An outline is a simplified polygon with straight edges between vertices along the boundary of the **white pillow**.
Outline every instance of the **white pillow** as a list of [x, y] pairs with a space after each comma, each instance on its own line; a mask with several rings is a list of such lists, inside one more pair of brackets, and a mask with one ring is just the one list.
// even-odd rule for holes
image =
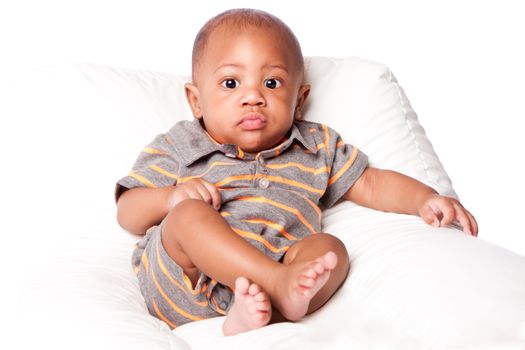
[[[148, 315], [130, 266], [129, 258], [137, 237], [127, 234], [115, 224], [114, 182], [128, 172], [139, 151], [158, 133], [165, 132], [176, 120], [192, 118], [182, 87], [187, 78], [166, 73], [114, 68], [89, 64], [72, 64], [44, 69], [19, 81], [17, 98], [12, 100], [14, 107], [12, 143], [17, 145], [13, 158], [16, 180], [11, 183], [28, 184], [29, 191], [21, 196], [17, 186], [7, 186], [7, 198], [14, 208], [9, 237], [22, 238], [14, 247], [23, 247], [23, 260], [18, 250], [8, 249], [14, 254], [5, 261], [17, 261], [16, 277], [22, 279], [20, 314], [26, 327], [22, 339], [40, 347], [71, 348], [161, 348], [165, 349], [234, 348], [250, 345], [252, 349], [287, 348], [439, 349], [495, 348], [495, 344], [514, 350], [525, 340], [525, 258], [453, 229], [437, 229], [427, 226], [417, 217], [382, 213], [343, 203], [325, 212], [324, 228], [339, 236], [349, 248], [352, 265], [350, 277], [335, 298], [320, 311], [298, 324], [283, 323], [235, 337], [221, 338], [219, 319], [188, 324], [172, 332], [160, 321]], [[312, 86], [305, 117], [328, 125], [339, 131], [345, 140], [363, 149], [373, 166], [397, 170], [419, 179], [445, 194], [455, 195], [449, 179], [401, 89], [386, 66], [357, 58], [339, 59], [313, 57], [306, 60], [307, 80]]]
[[[86, 195], [108, 195], [107, 186], [113, 186], [108, 181], [111, 175], [115, 179], [126, 173], [142, 147], [158, 133], [164, 132], [178, 120], [193, 119], [184, 95], [183, 86], [188, 77], [165, 73], [114, 68], [90, 64], [72, 64], [68, 66], [52, 67], [41, 71], [36, 82], [31, 80], [31, 86], [24, 86], [24, 95], [31, 98], [22, 105], [30, 108], [26, 114], [32, 117], [29, 137], [37, 141], [45, 136], [45, 142], [39, 142], [39, 152], [60, 150], [63, 159], [67, 157], [69, 169], [86, 174], [86, 164], [92, 164], [104, 172], [90, 168], [89, 179], [103, 190], [95, 193], [90, 189]], [[305, 119], [326, 123], [341, 133], [345, 141], [362, 149], [369, 157], [371, 165], [396, 170], [421, 180], [444, 194], [455, 196], [451, 183], [404, 94], [387, 66], [356, 58], [336, 59], [314, 57], [306, 59], [306, 81], [314, 83], [306, 106]], [[41, 132], [50, 133], [51, 129], [60, 128], [64, 131], [49, 138]], [[55, 166], [53, 158], [45, 157], [45, 167]], [[74, 177], [60, 177], [60, 183], [71, 181]], [[54, 176], [45, 180], [53, 182], [58, 179]]]
[[339, 59], [320, 57], [312, 57], [306, 60], [306, 80], [313, 83], [307, 105], [306, 119], [324, 123], [339, 131], [346, 142], [353, 144], [360, 148], [368, 155], [371, 166], [395, 170], [415, 178], [429, 185], [442, 194], [456, 197], [450, 181], [407, 98], [390, 70], [387, 66], [358, 58]]

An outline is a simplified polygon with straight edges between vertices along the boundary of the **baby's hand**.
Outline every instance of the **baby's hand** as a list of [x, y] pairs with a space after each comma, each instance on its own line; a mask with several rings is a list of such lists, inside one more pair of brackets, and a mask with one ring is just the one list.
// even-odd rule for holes
[[433, 226], [437, 227], [449, 225], [455, 220], [459, 222], [462, 227], [464, 232], [477, 237], [478, 231], [478, 226], [476, 221], [472, 214], [463, 207], [460, 202], [453, 198], [443, 196], [436, 194], [432, 194], [427, 196], [426, 196], [418, 207], [418, 212], [421, 218], [427, 223]]
[[195, 178], [181, 184], [175, 186], [169, 196], [168, 205], [169, 210], [176, 206], [177, 204], [186, 199], [197, 199], [202, 200], [208, 203], [218, 210], [221, 205], [221, 197], [219, 192], [214, 185], [200, 178]]

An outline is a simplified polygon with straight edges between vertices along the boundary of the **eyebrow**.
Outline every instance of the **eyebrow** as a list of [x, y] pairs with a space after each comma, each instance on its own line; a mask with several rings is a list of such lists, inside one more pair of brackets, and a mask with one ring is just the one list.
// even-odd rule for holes
[[[287, 67], [283, 65], [279, 64], [267, 64], [263, 66], [263, 68], [267, 68], [280, 69], [284, 71], [288, 74], [289, 74], [289, 71]], [[244, 65], [237, 64], [231, 63], [227, 63], [221, 65], [215, 69], [214, 73], [223, 68], [229, 67], [238, 68], [244, 68]]]

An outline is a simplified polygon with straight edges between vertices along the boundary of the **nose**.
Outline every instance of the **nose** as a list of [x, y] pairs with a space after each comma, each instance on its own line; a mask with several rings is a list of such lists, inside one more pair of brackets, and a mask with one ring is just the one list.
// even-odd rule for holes
[[263, 107], [266, 103], [265, 98], [262, 92], [260, 87], [253, 85], [249, 85], [251, 86], [245, 86], [244, 89], [241, 99], [241, 102], [242, 106], [256, 106]]

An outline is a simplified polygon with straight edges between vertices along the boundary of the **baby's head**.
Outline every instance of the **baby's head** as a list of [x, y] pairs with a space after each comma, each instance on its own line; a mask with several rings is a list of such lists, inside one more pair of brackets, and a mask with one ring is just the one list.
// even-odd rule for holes
[[237, 145], [246, 152], [256, 152], [274, 147], [280, 143], [289, 131], [294, 119], [301, 119], [301, 111], [309, 91], [309, 86], [304, 84], [304, 63], [300, 46], [295, 36], [283, 22], [274, 16], [261, 11], [248, 9], [240, 9], [227, 11], [209, 20], [200, 31], [195, 40], [192, 59], [192, 83], [186, 84], [186, 94], [195, 117], [201, 119], [209, 135], [220, 143]]

